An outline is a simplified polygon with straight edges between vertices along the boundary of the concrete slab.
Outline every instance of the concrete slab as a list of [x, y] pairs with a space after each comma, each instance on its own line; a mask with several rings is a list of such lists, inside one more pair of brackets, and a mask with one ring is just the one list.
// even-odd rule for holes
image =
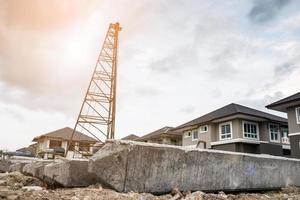
[[12, 163], [8, 160], [0, 160], [0, 173], [8, 172], [9, 170], [9, 168]]
[[169, 193], [173, 188], [177, 188], [181, 191], [226, 191], [249, 190], [264, 190], [284, 187], [290, 185], [300, 186], [300, 160], [272, 156], [225, 152], [214, 150], [208, 150], [194, 149], [164, 145], [127, 141], [109, 140], [103, 148], [92, 157], [89, 164], [89, 172], [95, 175], [99, 183], [105, 184], [120, 192], [126, 192], [133, 191], [138, 192], [161, 193]]
[[55, 161], [36, 161], [38, 162], [33, 162], [25, 165], [23, 168], [23, 174], [32, 176], [37, 178], [41, 180], [43, 180], [44, 176], [44, 170], [45, 166], [54, 162]]
[[19, 161], [21, 162], [16, 162], [10, 165], [9, 168], [9, 172], [17, 171], [22, 173], [23, 171], [23, 167], [27, 164], [32, 162], [30, 161], [31, 162], [23, 161]]
[[49, 164], [44, 167], [43, 178], [44, 181], [49, 185], [57, 186], [70, 187], [81, 187], [88, 186], [95, 183], [95, 178], [89, 173], [88, 172], [88, 161], [86, 160], [71, 160], [69, 161], [65, 161], [58, 163], [53, 163]]

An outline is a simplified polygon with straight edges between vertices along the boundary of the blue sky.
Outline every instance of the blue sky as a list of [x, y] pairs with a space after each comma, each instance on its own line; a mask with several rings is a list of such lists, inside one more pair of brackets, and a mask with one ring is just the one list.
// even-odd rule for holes
[[180, 0], [175, 1], [141, 0], [102, 1], [64, 0], [43, 1], [29, 0], [25, 2], [0, 0], [0, 92], [1, 148], [14, 149], [28, 145], [34, 136], [66, 126], [73, 127], [92, 71], [109, 23], [119, 21], [123, 27], [120, 37], [117, 118], [117, 138], [132, 134], [142, 135], [166, 125], [176, 126], [225, 105], [233, 102], [270, 112], [264, 106], [283, 97], [299, 92], [300, 30], [300, 2], [295, 0], [267, 0], [263, 1], [253, 0], [244, 1]]

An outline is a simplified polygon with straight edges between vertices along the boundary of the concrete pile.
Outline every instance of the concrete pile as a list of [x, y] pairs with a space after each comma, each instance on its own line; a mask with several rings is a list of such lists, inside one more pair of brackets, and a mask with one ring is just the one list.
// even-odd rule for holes
[[177, 188], [181, 191], [216, 191], [257, 190], [274, 189], [284, 187], [290, 185], [300, 186], [300, 160], [271, 156], [228, 152], [209, 150], [193, 149], [164, 145], [123, 141], [108, 141], [106, 145], [91, 159], [89, 166], [89, 172], [93, 174], [97, 177], [99, 182], [103, 182], [119, 192], [127, 192], [131, 191], [138, 192], [161, 193], [169, 193], [173, 188]]
[[45, 165], [44, 169], [43, 180], [49, 184], [54, 185], [66, 187], [82, 187], [91, 185], [95, 183], [96, 183], [96, 181], [93, 175], [88, 172], [88, 161], [86, 160], [69, 160], [71, 161], [67, 161], [60, 163], [54, 163], [46, 165]]
[[300, 186], [300, 160], [272, 156], [237, 153], [208, 150], [194, 149], [164, 145], [128, 141], [110, 140], [89, 160], [67, 160], [53, 163], [41, 162], [32, 162], [24, 166], [21, 171], [26, 174], [36, 177], [50, 185], [54, 185], [66, 187], [82, 187], [97, 183], [115, 190], [119, 192], [144, 192], [157, 194], [164, 193], [169, 193], [174, 188], [178, 188], [179, 191], [219, 191], [258, 190], [275, 189], [291, 185]]

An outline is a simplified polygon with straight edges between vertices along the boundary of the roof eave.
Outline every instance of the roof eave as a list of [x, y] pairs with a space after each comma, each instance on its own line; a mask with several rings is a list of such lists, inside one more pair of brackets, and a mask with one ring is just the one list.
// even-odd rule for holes
[[287, 109], [294, 106], [300, 105], [300, 99], [293, 99], [295, 100], [291, 100], [286, 102], [280, 103], [275, 103], [277, 102], [267, 105], [266, 108], [282, 112], [287, 112]]

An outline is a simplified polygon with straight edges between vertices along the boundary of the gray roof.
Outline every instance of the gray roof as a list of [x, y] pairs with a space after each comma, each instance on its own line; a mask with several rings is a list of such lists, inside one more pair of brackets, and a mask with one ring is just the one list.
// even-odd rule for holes
[[273, 103], [266, 106], [268, 108], [272, 109], [272, 108], [286, 104], [288, 104], [294, 101], [300, 101], [300, 92], [298, 93], [297, 93], [293, 95], [287, 97]]
[[273, 121], [275, 121], [287, 123], [287, 119], [271, 114], [254, 109], [244, 106], [233, 103], [211, 112], [193, 120], [183, 124], [175, 128], [177, 129], [195, 125], [207, 123], [214, 120], [225, 117], [237, 114], [243, 114], [258, 117], [264, 118]]
[[131, 134], [125, 137], [121, 138], [121, 140], [134, 140], [139, 138], [140, 137], [134, 134]]
[[171, 136], [172, 135], [177, 136], [181, 136], [181, 133], [177, 132], [173, 130], [175, 128], [166, 126], [162, 128], [145, 135], [135, 140], [140, 141], [141, 141], [156, 137], [162, 136], [164, 135], [169, 136], [167, 135]]
[[[41, 135], [34, 138], [33, 141], [35, 141], [35, 142], [42, 138], [53, 138], [63, 140], [70, 140], [71, 136], [73, 132], [73, 129], [68, 127], [64, 127], [66, 128], [59, 129], [52, 132]], [[73, 137], [73, 141], [78, 141], [87, 142], [96, 143], [97, 141], [97, 140], [80, 132], [76, 131]]]

